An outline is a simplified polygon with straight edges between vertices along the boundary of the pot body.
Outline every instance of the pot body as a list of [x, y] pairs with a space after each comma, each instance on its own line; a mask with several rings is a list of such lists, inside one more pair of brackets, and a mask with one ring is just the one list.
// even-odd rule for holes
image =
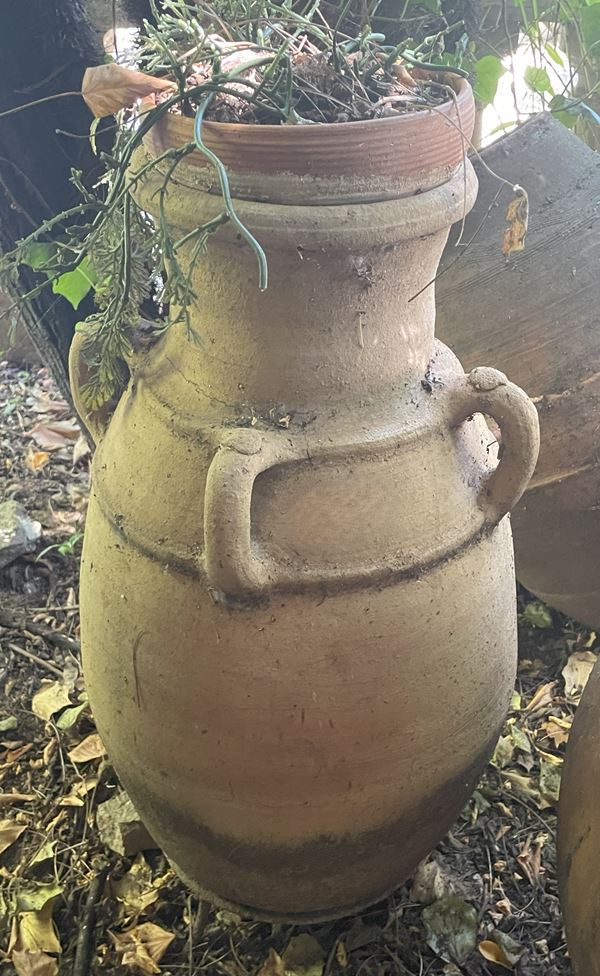
[[440, 264], [447, 271], [438, 281], [437, 328], [441, 337], [451, 345], [467, 368], [484, 360], [503, 370], [530, 394], [539, 412], [542, 445], [538, 465], [525, 495], [512, 516], [518, 580], [549, 604], [593, 627], [600, 626], [600, 473], [597, 444], [600, 403], [600, 321], [598, 317], [598, 275], [600, 268], [600, 158], [550, 115], [540, 116], [483, 151], [482, 157], [492, 170], [511, 183], [523, 183], [530, 198], [530, 227], [524, 252], [506, 261], [500, 251], [510, 190], [500, 187], [497, 180], [476, 162], [480, 185], [477, 202], [467, 221], [463, 241], [475, 240], [458, 261], [453, 234]]
[[600, 669], [596, 665], [589, 679], [577, 711], [570, 735], [561, 783], [560, 801], [558, 815], [558, 866], [561, 901], [569, 950], [574, 976], [600, 976], [598, 921], [600, 914], [600, 816]]
[[[493, 370], [476, 370], [467, 378], [453, 354], [433, 338], [433, 289], [409, 301], [434, 274], [449, 226], [472, 201], [476, 186], [469, 166], [444, 185], [413, 197], [361, 204], [305, 205], [237, 200], [237, 213], [267, 250], [272, 284], [265, 293], [256, 289], [256, 257], [230, 225], [218, 233], [192, 275], [199, 300], [193, 316], [197, 342], [175, 325], [154, 349], [137, 357], [129, 384], [96, 451], [81, 578], [84, 666], [96, 722], [121, 778], [148, 827], [185, 879], [212, 899], [266, 918], [313, 919], [346, 914], [381, 897], [408, 875], [461, 811], [496, 740], [513, 687], [516, 659], [515, 600], [510, 525], [504, 515], [523, 489], [536, 460], [536, 412], [522, 392]], [[199, 187], [190, 166], [169, 187], [166, 210], [178, 236], [217, 213], [221, 199]], [[505, 433], [506, 451], [497, 469], [494, 442], [478, 411], [493, 415]], [[160, 175], [136, 189], [142, 204], [151, 210]]]

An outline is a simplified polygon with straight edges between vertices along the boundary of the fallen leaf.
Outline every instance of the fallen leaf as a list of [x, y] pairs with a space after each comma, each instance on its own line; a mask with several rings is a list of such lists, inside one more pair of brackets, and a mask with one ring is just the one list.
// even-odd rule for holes
[[282, 959], [276, 951], [271, 947], [266, 959], [263, 963], [257, 975], [258, 976], [285, 976], [285, 967]]
[[46, 840], [34, 855], [28, 865], [30, 868], [43, 863], [54, 858], [56, 841], [50, 840]]
[[450, 893], [450, 884], [448, 880], [443, 874], [439, 865], [436, 860], [422, 862], [418, 865], [413, 878], [410, 895], [411, 901], [425, 905], [429, 905]]
[[540, 726], [540, 732], [543, 733], [543, 736], [553, 741], [555, 747], [558, 748], [568, 741], [569, 733], [571, 726], [571, 721], [566, 720], [550, 715], [549, 719]]
[[505, 969], [512, 970], [523, 954], [523, 948], [519, 943], [507, 934], [494, 930], [494, 940], [486, 940], [480, 943], [478, 948], [482, 956], [487, 960]]
[[14, 764], [30, 751], [33, 747], [33, 743], [27, 743], [20, 746], [8, 750], [3, 758], [3, 768]]
[[34, 714], [45, 721], [49, 721], [53, 715], [60, 711], [65, 707], [71, 705], [70, 696], [70, 688], [62, 682], [58, 681], [52, 682], [42, 682], [42, 686], [34, 695], [32, 701], [32, 710]]
[[523, 619], [532, 626], [538, 629], [548, 629], [552, 628], [553, 624], [552, 616], [550, 611], [546, 605], [540, 601], [531, 601], [525, 608], [522, 615]]
[[138, 100], [158, 92], [175, 88], [174, 83], [164, 78], [159, 78], [125, 67], [114, 62], [87, 68], [84, 74], [82, 84], [82, 95], [89, 109], [95, 117], [100, 118], [114, 114], [124, 108], [133, 106]]
[[26, 826], [18, 824], [11, 820], [0, 820], [0, 854], [7, 850], [26, 830]]
[[282, 955], [284, 965], [286, 973], [293, 973], [299, 976], [322, 976], [326, 957], [325, 951], [316, 938], [306, 933], [291, 937]]
[[18, 726], [18, 722], [16, 717], [10, 716], [0, 720], [0, 733], [15, 730]]
[[431, 949], [443, 960], [450, 963], [463, 964], [476, 946], [478, 922], [476, 909], [455, 895], [448, 895], [423, 910], [423, 918], [427, 933], [427, 942]]
[[[63, 893], [63, 887], [59, 884], [55, 882], [45, 883], [32, 882], [28, 882], [27, 887], [21, 887], [18, 892], [16, 898], [16, 907], [18, 912], [29, 914], [39, 914], [51, 906], [54, 901]], [[56, 951], [53, 949], [47, 949], [44, 951]], [[45, 948], [41, 945], [39, 948]]]
[[524, 250], [526, 233], [528, 229], [529, 203], [527, 192], [518, 185], [514, 187], [515, 197], [509, 204], [505, 218], [510, 226], [504, 231], [502, 251], [506, 259], [512, 254]]
[[583, 650], [581, 651], [576, 651], [571, 655], [562, 671], [562, 675], [564, 679], [566, 697], [569, 702], [578, 702], [590, 676], [598, 656], [589, 650]]
[[342, 969], [346, 969], [348, 965], [349, 961], [348, 955], [343, 939], [338, 939], [335, 949], [335, 957], [338, 964]]
[[46, 451], [36, 451], [30, 449], [25, 459], [25, 464], [28, 469], [34, 472], [42, 471], [46, 467], [50, 460], [50, 454]]
[[49, 451], [56, 450], [64, 447], [70, 443], [77, 440], [80, 435], [80, 430], [79, 426], [73, 418], [66, 420], [47, 420], [43, 421], [38, 424], [28, 432], [28, 436], [32, 437], [36, 444], [44, 450]]
[[32, 952], [25, 950], [17, 950], [12, 953], [11, 960], [14, 966], [17, 976], [58, 976], [59, 971], [57, 959], [42, 952]]
[[57, 719], [55, 725], [62, 731], [68, 731], [74, 727], [83, 713], [87, 710], [89, 710], [89, 702], [85, 701], [84, 702], [64, 710]]
[[131, 868], [120, 880], [110, 882], [111, 891], [123, 907], [123, 916], [128, 917], [139, 917], [151, 905], [155, 903], [159, 895], [159, 889], [153, 883], [153, 871], [143, 856], [139, 854]]
[[532, 779], [531, 777], [519, 774], [512, 771], [505, 771], [503, 775], [510, 790], [525, 803], [532, 803], [540, 810], [546, 809], [553, 805], [542, 793], [540, 789]]
[[548, 802], [548, 804], [554, 806], [558, 803], [561, 777], [561, 766], [543, 759], [540, 759], [540, 776], [539, 780], [541, 793]]
[[159, 963], [162, 957], [175, 938], [174, 934], [170, 933], [153, 923], [148, 922], [135, 926], [123, 933], [110, 933], [117, 952], [120, 956], [123, 966], [131, 966], [149, 976], [160, 973]]
[[73, 447], [73, 453], [72, 462], [73, 466], [77, 465], [80, 461], [89, 455], [91, 451], [89, 443], [86, 437], [82, 434], [80, 434]]
[[531, 700], [526, 707], [524, 711], [529, 713], [545, 707], [550, 706], [553, 702], [557, 682], [549, 682], [541, 685], [537, 688]]
[[30, 802], [38, 798], [35, 794], [26, 794], [14, 792], [15, 793], [0, 793], [0, 807], [11, 805], [16, 803]]
[[82, 763], [103, 757], [107, 752], [98, 733], [91, 733], [76, 746], [68, 752], [68, 758], [75, 763]]

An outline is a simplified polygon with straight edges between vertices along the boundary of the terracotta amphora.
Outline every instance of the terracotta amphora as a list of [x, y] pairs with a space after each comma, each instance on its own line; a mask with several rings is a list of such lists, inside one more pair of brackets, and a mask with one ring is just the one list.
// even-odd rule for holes
[[[471, 164], [465, 164], [458, 121], [469, 134], [474, 111], [470, 89], [464, 83], [444, 109], [361, 123], [282, 127], [206, 124], [205, 138], [228, 168], [238, 216], [266, 249], [270, 286], [259, 291], [255, 255], [230, 223], [215, 233], [193, 275], [195, 341], [178, 325], [132, 363], [130, 383], [107, 427], [87, 416], [98, 437], [81, 579], [84, 666], [94, 715], [116, 769], [152, 834], [185, 879], [208, 898], [266, 918], [314, 919], [344, 915], [379, 898], [407, 876], [458, 816], [497, 738], [513, 686], [516, 656], [514, 567], [508, 511], [524, 490], [537, 456], [537, 415], [527, 396], [497, 371], [480, 367], [466, 376], [454, 355], [434, 338], [434, 289], [424, 287], [434, 276], [449, 227], [472, 204], [477, 187]], [[163, 203], [178, 239], [223, 210], [215, 175], [199, 152], [175, 171]], [[151, 171], [140, 184], [135, 175], [153, 154], [191, 140], [191, 120], [172, 117], [153, 132], [130, 174], [136, 197], [146, 210], [156, 212], [163, 175]], [[496, 447], [481, 413], [495, 417], [504, 438], [503, 457], [496, 468]], [[78, 361], [76, 346], [72, 371], [79, 404]]]
[[567, 748], [567, 753], [562, 776], [558, 817], [558, 863], [560, 896], [570, 957], [574, 976], [600, 976], [600, 680], [600, 668], [596, 665], [589, 679], [576, 713]]
[[[473, 161], [480, 181], [479, 195], [462, 234], [463, 243], [475, 237], [457, 262], [456, 234], [452, 234], [441, 262], [442, 277], [437, 282], [437, 331], [450, 344], [468, 369], [484, 360], [503, 370], [530, 394], [538, 409], [541, 431], [541, 451], [535, 474], [512, 519], [518, 579], [553, 607], [594, 627], [600, 627], [600, 391], [600, 158], [551, 115], [542, 115], [483, 150], [482, 161]], [[507, 205], [513, 194], [486, 167], [512, 184], [522, 184], [528, 192], [531, 212], [525, 250], [506, 261], [501, 251]]]

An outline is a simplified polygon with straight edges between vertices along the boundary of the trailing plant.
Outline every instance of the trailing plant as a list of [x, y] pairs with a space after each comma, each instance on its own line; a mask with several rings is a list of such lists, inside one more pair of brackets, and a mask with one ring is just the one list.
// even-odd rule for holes
[[[124, 381], [133, 338], [144, 305], [153, 296], [160, 315], [156, 331], [180, 321], [188, 323], [189, 306], [196, 298], [190, 280], [210, 237], [224, 222], [231, 221], [257, 254], [260, 288], [267, 285], [267, 262], [261, 246], [239, 220], [229, 193], [227, 172], [203, 140], [203, 120], [302, 125], [373, 118], [440, 104], [448, 98], [446, 67], [423, 60], [424, 45], [407, 50], [405, 41], [388, 45], [384, 33], [372, 31], [367, 7], [357, 23], [350, 2], [327, 16], [317, 0], [296, 5], [265, 0], [218, 0], [191, 5], [184, 0], [165, 0], [160, 11], [152, 0], [155, 24], [146, 22], [136, 56], [144, 74], [113, 63], [88, 72], [81, 93], [98, 117], [118, 108], [113, 151], [99, 153], [106, 172], [94, 190], [87, 190], [76, 172], [72, 178], [80, 193], [81, 204], [46, 221], [5, 256], [0, 265], [0, 280], [14, 281], [22, 264], [35, 268], [40, 282], [23, 297], [28, 299], [49, 286], [76, 306], [92, 288], [97, 311], [78, 325], [88, 338], [85, 355], [91, 368], [86, 394], [91, 409], [115, 397]], [[223, 197], [223, 211], [218, 217], [177, 241], [164, 216], [164, 198], [179, 165], [194, 149], [204, 153], [216, 169]], [[194, 140], [181, 148], [169, 149], [135, 169], [134, 154], [151, 127], [168, 111], [195, 117]], [[137, 183], [157, 168], [162, 184], [156, 221], [140, 209], [132, 194]], [[156, 93], [152, 102], [130, 108], [136, 97]], [[184, 269], [179, 260], [182, 246], [193, 247]], [[454, 66], [450, 71], [467, 74]]]

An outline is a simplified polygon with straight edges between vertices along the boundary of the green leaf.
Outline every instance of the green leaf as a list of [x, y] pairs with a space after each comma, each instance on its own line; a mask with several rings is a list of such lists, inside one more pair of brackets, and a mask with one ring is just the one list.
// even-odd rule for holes
[[476, 98], [480, 104], [485, 105], [491, 104], [494, 100], [497, 91], [499, 80], [506, 71], [500, 58], [493, 55], [485, 55], [476, 62], [475, 69], [476, 79], [475, 81], [474, 92]]
[[53, 292], [64, 296], [76, 310], [81, 302], [95, 285], [95, 276], [89, 258], [85, 257], [75, 269], [64, 273], [53, 282]]
[[540, 68], [532, 66], [525, 67], [524, 79], [528, 87], [533, 91], [540, 94], [547, 93], [554, 94], [554, 92], [550, 78], [545, 68]]
[[42, 268], [50, 263], [55, 256], [57, 248], [55, 244], [39, 242], [32, 242], [25, 246], [22, 262], [35, 270]]
[[550, 44], [546, 43], [544, 46], [546, 52], [554, 63], [555, 63], [561, 67], [564, 67], [564, 60], [556, 49]]
[[567, 98], [563, 95], [556, 95], [550, 100], [549, 107], [554, 116], [569, 129], [573, 129], [576, 124], [576, 117], [581, 114], [579, 103], [574, 104], [572, 100]]
[[593, 60], [600, 61], [600, 3], [595, 3], [592, 5], [584, 8], [581, 14], [580, 25], [583, 38], [586, 47], [586, 51]]
[[539, 629], [547, 629], [552, 628], [553, 624], [552, 616], [546, 605], [539, 601], [531, 601], [525, 608], [523, 612], [523, 619], [532, 626]]

